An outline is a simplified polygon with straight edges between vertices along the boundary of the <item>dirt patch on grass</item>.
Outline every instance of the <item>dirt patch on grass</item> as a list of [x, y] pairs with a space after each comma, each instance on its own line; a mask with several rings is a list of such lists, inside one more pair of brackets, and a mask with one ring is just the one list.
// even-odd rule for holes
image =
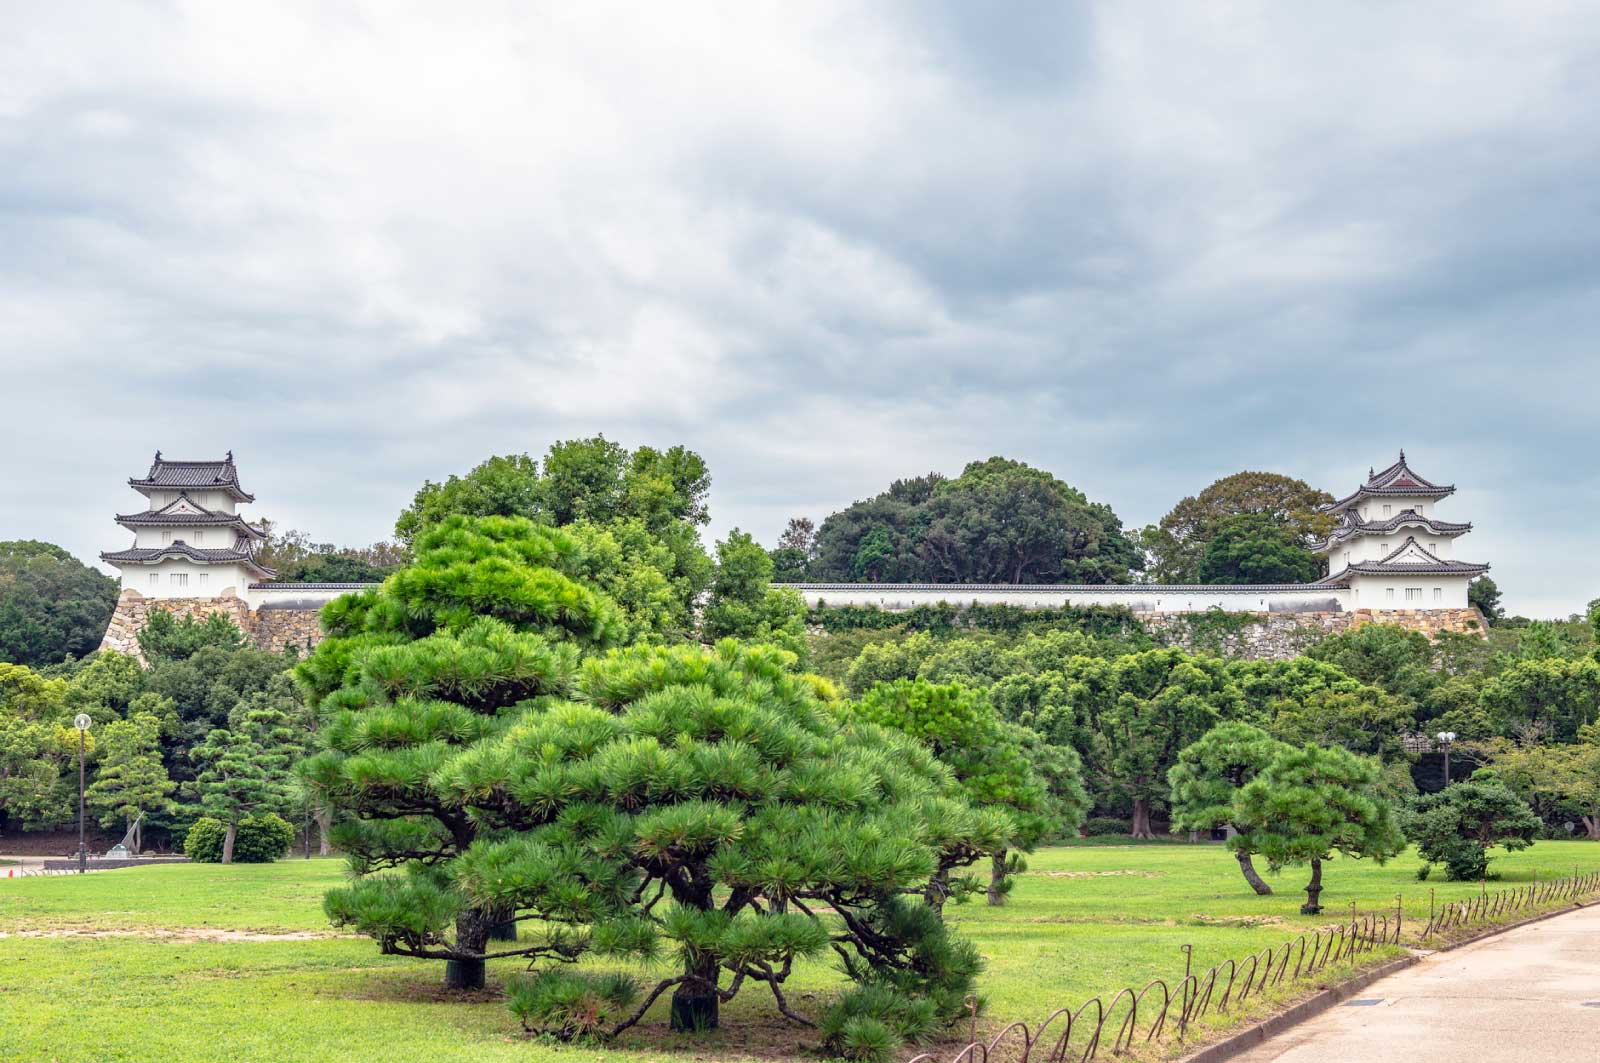
[[360, 935], [339, 934], [329, 931], [260, 931], [201, 928], [99, 929], [76, 928], [54, 928], [0, 931], [0, 938], [136, 938], [171, 941], [222, 942], [278, 942], [320, 940], [338, 938], [354, 938]]
[[1069, 870], [1025, 871], [1020, 874], [1046, 877], [1075, 879], [1109, 877], [1129, 877], [1152, 878], [1163, 877], [1164, 872], [1138, 869], [1113, 869], [1109, 870]]
[[1282, 925], [1285, 921], [1278, 916], [1252, 915], [1228, 916], [1215, 916], [1204, 914], [1195, 914], [1189, 919], [1192, 924], [1216, 927], [1237, 928], [1251, 928]]

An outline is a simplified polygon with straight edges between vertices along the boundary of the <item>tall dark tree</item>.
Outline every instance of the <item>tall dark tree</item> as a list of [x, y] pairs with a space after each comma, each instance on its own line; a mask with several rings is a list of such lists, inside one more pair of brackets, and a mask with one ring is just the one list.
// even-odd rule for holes
[[1196, 495], [1182, 499], [1156, 526], [1142, 530], [1141, 541], [1152, 559], [1148, 569], [1157, 583], [1199, 583], [1197, 572], [1207, 546], [1227, 520], [1243, 515], [1263, 515], [1284, 529], [1292, 541], [1302, 545], [1328, 535], [1336, 521], [1320, 508], [1333, 501], [1332, 496], [1296, 479], [1274, 473], [1245, 471], [1217, 480]]
[[55, 545], [32, 540], [0, 542], [0, 660], [35, 667], [57, 663], [70, 656], [83, 657], [97, 650], [117, 601], [117, 581], [77, 561], [69, 552]]
[[1321, 567], [1318, 558], [1302, 545], [1288, 528], [1272, 517], [1264, 514], [1241, 514], [1221, 522], [1206, 545], [1195, 571], [1195, 581], [1205, 584], [1294, 584], [1311, 582], [1319, 578]]
[[812, 578], [851, 582], [1049, 583], [1124, 583], [1142, 562], [1113, 511], [1048, 473], [1009, 459], [997, 457], [969, 464], [960, 477], [949, 481], [936, 474], [894, 483], [886, 493], [826, 518], [817, 535], [817, 556], [811, 567]]
[[776, 546], [770, 553], [774, 568], [773, 580], [780, 582], [801, 582], [807, 579], [817, 555], [817, 534], [814, 522], [804, 516], [790, 519]]

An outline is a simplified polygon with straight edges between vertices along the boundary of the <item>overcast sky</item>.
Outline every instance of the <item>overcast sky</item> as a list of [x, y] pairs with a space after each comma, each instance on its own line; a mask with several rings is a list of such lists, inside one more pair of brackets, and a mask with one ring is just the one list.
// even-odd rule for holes
[[259, 514], [341, 543], [382, 539], [420, 482], [577, 434], [694, 448], [712, 465], [714, 535], [738, 524], [770, 543], [790, 515], [822, 516], [905, 477], [1000, 453], [1052, 470], [1138, 527], [1217, 477], [1247, 468], [1284, 472], [1341, 495], [1404, 446], [1421, 474], [1460, 486], [1440, 514], [1476, 524], [1458, 553], [1489, 563], [1513, 611], [1564, 616], [1599, 594], [1600, 211], [1600, 22], [1592, 5], [1519, 1], [1435, 4], [573, 3], [0, 3], [0, 474], [0, 538], [51, 539], [88, 558], [129, 541], [110, 518], [137, 505], [124, 480], [147, 469], [151, 453], [206, 458], [233, 448]]

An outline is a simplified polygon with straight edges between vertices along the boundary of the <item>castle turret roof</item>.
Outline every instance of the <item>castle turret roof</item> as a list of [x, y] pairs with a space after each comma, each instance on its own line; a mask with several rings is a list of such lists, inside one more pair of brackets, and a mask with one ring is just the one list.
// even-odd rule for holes
[[1343, 570], [1318, 582], [1319, 586], [1347, 586], [1351, 575], [1454, 575], [1475, 576], [1489, 571], [1490, 565], [1442, 559], [1425, 548], [1413, 537], [1408, 536], [1404, 543], [1383, 557], [1374, 561], [1357, 562], [1346, 566]]
[[276, 576], [276, 571], [258, 562], [252, 554], [250, 539], [241, 535], [230, 548], [196, 548], [179, 539], [159, 547], [135, 548], [119, 551], [100, 553], [101, 560], [113, 565], [136, 564], [152, 564], [169, 557], [181, 557], [204, 564], [244, 563], [255, 573], [268, 578]]
[[1351, 494], [1328, 505], [1324, 509], [1329, 512], [1340, 513], [1365, 498], [1376, 497], [1442, 498], [1454, 493], [1455, 485], [1443, 485], [1434, 483], [1421, 476], [1409, 467], [1403, 450], [1401, 450], [1399, 460], [1382, 471], [1369, 473], [1368, 481]]
[[1426, 529], [1429, 534], [1441, 537], [1455, 537], [1471, 531], [1472, 524], [1441, 521], [1422, 515], [1411, 509], [1407, 509], [1387, 519], [1378, 521], [1363, 521], [1354, 509], [1345, 509], [1342, 514], [1342, 522], [1326, 539], [1313, 544], [1308, 548], [1315, 552], [1324, 552], [1340, 544], [1361, 536], [1390, 534], [1403, 527], [1417, 527]]
[[238, 514], [209, 510], [195, 502], [186, 492], [180, 492], [179, 497], [159, 508], [132, 514], [120, 514], [115, 518], [118, 523], [126, 527], [230, 527], [254, 539], [265, 539], [265, 534], [261, 529], [249, 524]]
[[154, 490], [177, 488], [224, 490], [236, 501], [247, 502], [254, 501], [254, 496], [246, 493], [240, 486], [231, 450], [222, 460], [183, 461], [164, 459], [159, 449], [145, 478], [130, 478], [129, 485], [145, 493]]

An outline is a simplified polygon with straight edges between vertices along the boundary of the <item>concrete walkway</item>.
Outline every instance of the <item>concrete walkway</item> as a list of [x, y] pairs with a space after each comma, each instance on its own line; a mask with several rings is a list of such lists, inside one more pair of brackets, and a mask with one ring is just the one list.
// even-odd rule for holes
[[1451, 951], [1432, 954], [1416, 965], [1372, 984], [1354, 999], [1372, 1004], [1344, 1003], [1234, 1059], [1246, 1063], [1458, 1063], [1477, 1060], [1511, 1063], [1558, 1061], [1600, 1061], [1600, 904], [1536, 923]]

